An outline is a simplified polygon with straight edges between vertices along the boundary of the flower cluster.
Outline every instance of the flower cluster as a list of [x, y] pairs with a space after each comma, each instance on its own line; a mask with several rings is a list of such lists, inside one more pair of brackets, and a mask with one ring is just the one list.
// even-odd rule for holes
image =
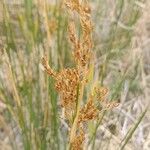
[[[70, 22], [68, 27], [69, 37], [71, 42], [73, 46], [73, 55], [75, 59], [76, 65], [74, 68], [70, 68], [64, 69], [59, 72], [55, 72], [48, 64], [46, 57], [42, 58], [42, 64], [44, 67], [45, 71], [49, 75], [54, 78], [55, 82], [55, 87], [59, 94], [61, 102], [61, 106], [65, 113], [65, 119], [67, 119], [68, 124], [70, 128], [69, 135], [69, 144], [72, 150], [82, 150], [85, 137], [86, 130], [84, 128], [84, 124], [91, 120], [96, 120], [101, 110], [98, 109], [98, 103], [102, 104], [102, 109], [104, 110], [115, 107], [115, 103], [106, 102], [108, 92], [108, 88], [103, 87], [98, 88], [97, 86], [94, 90], [94, 94], [88, 94], [90, 95], [87, 100], [86, 104], [83, 104], [83, 95], [88, 75], [88, 69], [91, 57], [92, 41], [91, 35], [92, 31], [92, 25], [90, 15], [91, 10], [87, 2], [82, 2], [82, 3], [78, 0], [65, 0], [65, 3], [69, 11], [71, 17], [72, 13], [77, 13], [79, 17], [82, 33], [80, 38], [77, 37], [76, 30], [75, 22], [73, 21]], [[97, 102], [96, 104], [95, 99]]]
[[[79, 0], [66, 0], [65, 3], [67, 7], [72, 11], [70, 12], [75, 12], [78, 13], [80, 20], [82, 31], [82, 36], [79, 41], [78, 37], [77, 39], [75, 24], [72, 20], [69, 24], [68, 30], [69, 32], [70, 41], [72, 42], [74, 48], [74, 52], [73, 52], [75, 60], [76, 61], [78, 65], [85, 66], [87, 65], [89, 61], [92, 53], [91, 51], [93, 43], [92, 45], [92, 41], [91, 36], [92, 30], [92, 25], [90, 16], [90, 12], [91, 12], [90, 8], [87, 3], [80, 4]], [[71, 17], [71, 13], [70, 14]]]
[[98, 117], [99, 111], [96, 107], [93, 101], [93, 97], [91, 97], [85, 105], [81, 108], [78, 120], [78, 123], [82, 123], [90, 120], [96, 119]]

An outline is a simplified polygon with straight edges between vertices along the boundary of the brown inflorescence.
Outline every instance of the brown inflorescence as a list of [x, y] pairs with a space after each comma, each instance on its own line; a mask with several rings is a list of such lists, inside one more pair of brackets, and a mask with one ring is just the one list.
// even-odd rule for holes
[[57, 73], [51, 69], [45, 56], [44, 58], [43, 56], [42, 60], [42, 64], [46, 72], [55, 79], [55, 89], [59, 92], [61, 100], [61, 105], [64, 109], [65, 107], [65, 113], [67, 118], [65, 119], [69, 119], [71, 117], [66, 114], [71, 114], [71, 113], [67, 111], [71, 110], [69, 111], [74, 111], [76, 104], [77, 93], [77, 89], [80, 79], [78, 70], [74, 68], [70, 69], [71, 68], [65, 69]]
[[101, 101], [105, 101], [108, 93], [108, 88], [104, 87], [95, 87], [96, 98], [100, 101], [103, 102]]
[[82, 127], [81, 129], [80, 127], [79, 132], [74, 138], [72, 143], [71, 144], [71, 150], [83, 150], [83, 145], [85, 138], [85, 133]]
[[[57, 73], [51, 69], [45, 56], [43, 59], [42, 57], [42, 65], [43, 65], [46, 72], [55, 79], [55, 87], [57, 91], [58, 91], [61, 98], [61, 105], [63, 109], [64, 107], [65, 112], [65, 116], [68, 121], [70, 121], [70, 119], [76, 112], [76, 106], [77, 102], [78, 94], [80, 94], [80, 91], [78, 91], [78, 87], [80, 83], [84, 81], [81, 73], [80, 73], [78, 69], [72, 68], [73, 69], [67, 68], [69, 69], [64, 69], [61, 71]], [[85, 137], [85, 132], [83, 128], [82, 128], [83, 124], [84, 123], [88, 121], [97, 119], [100, 112], [96, 105], [95, 106], [94, 100], [95, 98], [100, 102], [103, 107], [102, 109], [104, 110], [111, 109], [118, 106], [118, 103], [114, 102], [108, 102], [106, 101], [106, 97], [108, 93], [108, 89], [104, 87], [95, 87], [94, 89], [95, 93], [94, 95], [90, 95], [88, 100], [86, 104], [81, 108], [80, 109], [78, 118], [77, 123], [78, 123], [78, 127], [83, 129], [81, 131], [77, 130], [75, 135], [74, 135], [73, 139], [70, 144], [71, 144], [71, 149], [74, 150], [82, 150], [83, 145]], [[69, 123], [69, 125], [70, 127], [72, 123]]]
[[87, 65], [91, 57], [92, 52], [91, 51], [93, 45], [92, 40], [92, 34], [91, 36], [92, 30], [92, 26], [90, 12], [91, 12], [90, 8], [87, 3], [80, 3], [79, 0], [66, 0], [65, 3], [68, 8], [73, 12], [77, 12], [79, 16], [81, 25], [82, 33], [82, 38], [79, 40], [76, 35], [76, 31], [74, 22], [70, 22], [68, 27], [70, 40], [73, 44], [74, 49], [73, 53], [75, 60], [77, 63], [77, 64], [82, 66], [83, 67]]
[[[79, 116], [78, 123], [83, 123], [83, 122], [96, 119], [98, 116], [99, 111], [96, 107], [93, 101], [93, 99], [91, 99], [81, 108]], [[92, 96], [91, 98], [93, 98]]]
[[104, 87], [95, 87], [95, 90], [96, 98], [99, 102], [101, 105], [103, 110], [113, 109], [114, 108], [120, 105], [119, 104], [119, 103], [113, 100], [114, 101], [108, 101], [107, 98], [108, 92], [108, 88]]
[[49, 75], [55, 78], [56, 78], [56, 72], [54, 72], [51, 68], [48, 63], [47, 57], [46, 56], [42, 58], [41, 62], [44, 68], [44, 71]]
[[61, 106], [64, 107], [71, 107], [71, 105], [75, 105], [76, 100], [77, 96], [77, 87], [79, 83], [79, 75], [78, 70], [73, 68], [74, 69], [65, 69], [63, 70], [59, 73], [58, 73], [55, 86], [57, 91], [61, 94], [61, 100], [62, 98]]
[[106, 103], [106, 98], [108, 93], [108, 89], [104, 87], [96, 87], [94, 90], [95, 94], [93, 96], [91, 93], [86, 103], [81, 108], [82, 103], [81, 102], [83, 98], [83, 94], [87, 80], [88, 74], [88, 69], [92, 54], [91, 50], [93, 46], [92, 39], [92, 30], [91, 15], [90, 17], [91, 10], [87, 2], [81, 2], [78, 0], [64, 0], [67, 7], [71, 17], [72, 13], [76, 13], [79, 17], [80, 21], [81, 29], [82, 30], [80, 40], [76, 34], [77, 30], [76, 29], [75, 23], [72, 18], [69, 24], [68, 29], [69, 34], [69, 38], [73, 46], [73, 55], [76, 63], [76, 67], [72, 68], [64, 69], [59, 72], [55, 72], [49, 65], [46, 57], [42, 57], [42, 64], [46, 73], [55, 79], [55, 87], [59, 94], [61, 101], [61, 106], [64, 110], [65, 114], [65, 119], [68, 119], [68, 124], [70, 128], [69, 143], [71, 150], [82, 150], [85, 138], [85, 133], [87, 132], [83, 128], [84, 123], [92, 120], [96, 120], [100, 111], [94, 101], [96, 98], [100, 104], [101, 102], [104, 107], [104, 110], [117, 106], [116, 103]]

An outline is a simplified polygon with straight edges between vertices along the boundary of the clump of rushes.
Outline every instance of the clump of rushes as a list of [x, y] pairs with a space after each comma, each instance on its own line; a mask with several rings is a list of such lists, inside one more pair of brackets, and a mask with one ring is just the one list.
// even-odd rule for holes
[[[83, 98], [84, 90], [88, 81], [89, 66], [92, 55], [92, 51], [91, 51], [93, 43], [92, 42], [92, 26], [90, 14], [91, 10], [87, 1], [82, 3], [78, 0], [65, 0], [65, 4], [68, 9], [69, 15], [72, 16], [70, 20], [71, 20], [68, 27], [69, 37], [71, 42], [73, 46], [73, 56], [77, 65], [73, 68], [64, 69], [59, 72], [55, 72], [49, 65], [46, 57], [42, 57], [42, 64], [45, 70], [50, 76], [54, 78], [55, 82], [55, 87], [58, 92], [60, 96], [61, 102], [61, 106], [63, 110], [65, 119], [66, 119], [70, 128], [69, 135], [69, 149], [74, 150], [79, 150], [83, 149], [86, 131], [84, 126], [88, 121], [97, 119], [101, 111], [117, 106], [116, 103], [110, 103], [106, 102], [106, 97], [108, 92], [107, 88], [103, 87], [95, 87], [94, 92], [92, 91], [87, 100], [85, 105], [83, 102]], [[80, 39], [77, 36], [76, 32], [77, 32], [74, 20], [72, 19], [75, 12], [79, 16], [82, 33]]]

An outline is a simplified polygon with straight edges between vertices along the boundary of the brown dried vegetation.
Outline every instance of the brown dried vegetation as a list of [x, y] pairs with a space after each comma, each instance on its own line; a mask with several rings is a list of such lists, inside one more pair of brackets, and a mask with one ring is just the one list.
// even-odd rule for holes
[[100, 111], [94, 101], [96, 98], [100, 103], [106, 100], [107, 92], [108, 94], [108, 89], [103, 87], [97, 88], [96, 86], [94, 95], [90, 95], [85, 105], [82, 105], [83, 94], [87, 80], [87, 75], [89, 68], [90, 60], [92, 52], [92, 40], [91, 36], [92, 30], [92, 25], [90, 15], [91, 10], [87, 2], [80, 3], [79, 0], [65, 0], [65, 3], [68, 9], [70, 16], [75, 13], [77, 13], [79, 17], [82, 31], [82, 34], [79, 40], [76, 34], [76, 28], [75, 23], [72, 18], [69, 24], [68, 28], [69, 36], [71, 42], [73, 46], [73, 55], [76, 63], [76, 67], [72, 68], [64, 69], [58, 73], [52, 70], [48, 64], [46, 57], [42, 58], [42, 64], [45, 70], [50, 76], [54, 78], [55, 82], [55, 87], [58, 92], [60, 96], [61, 102], [61, 106], [65, 112], [65, 119], [68, 120], [70, 128], [69, 137], [69, 141], [70, 149], [75, 150], [81, 150], [83, 147], [85, 136], [85, 129], [83, 129], [83, 125], [86, 121], [97, 119]]

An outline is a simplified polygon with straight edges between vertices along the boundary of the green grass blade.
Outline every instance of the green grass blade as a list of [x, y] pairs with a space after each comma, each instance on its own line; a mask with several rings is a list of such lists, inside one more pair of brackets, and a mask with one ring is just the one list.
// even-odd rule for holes
[[120, 150], [123, 150], [129, 141], [132, 137], [135, 131], [138, 127], [145, 115], [149, 107], [149, 105], [148, 105], [143, 113], [142, 113], [137, 122], [130, 130], [126, 135], [122, 141], [121, 143], [123, 143], [121, 147], [120, 146]]

